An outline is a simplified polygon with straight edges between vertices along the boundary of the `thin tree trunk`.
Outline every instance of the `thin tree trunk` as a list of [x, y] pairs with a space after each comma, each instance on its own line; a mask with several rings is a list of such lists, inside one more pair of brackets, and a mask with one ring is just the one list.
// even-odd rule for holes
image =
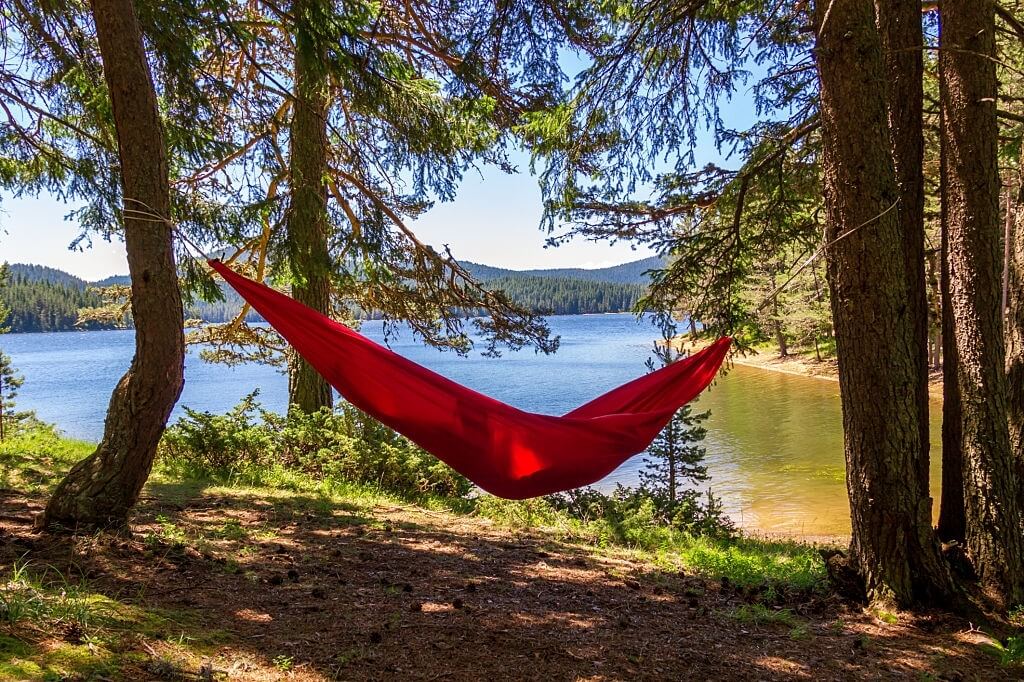
[[[958, 367], [950, 291], [948, 203], [948, 167], [945, 140], [940, 135], [940, 228], [941, 234], [940, 263], [940, 312], [942, 352], [943, 398], [943, 415], [941, 428], [942, 446], [942, 458], [940, 508], [937, 530], [939, 537], [946, 542], [964, 542], [966, 533], [966, 516], [964, 496], [962, 420], [960, 391], [957, 377]], [[940, 82], [944, 79], [940, 62]], [[940, 128], [943, 115], [940, 110]]]
[[[293, 9], [296, 19], [295, 42], [295, 90], [296, 98], [290, 132], [290, 152], [291, 196], [286, 221], [291, 271], [294, 280], [292, 297], [324, 314], [329, 314], [331, 306], [331, 264], [328, 241], [330, 228], [327, 210], [327, 118], [328, 101], [327, 84], [322, 67], [323, 50], [312, 33], [315, 18], [311, 12], [317, 0], [294, 0]], [[308, 414], [333, 405], [332, 388], [302, 357], [294, 356], [290, 369], [289, 402]]]
[[[823, 294], [818, 272], [818, 268], [817, 263], [811, 265], [811, 269], [815, 288], [815, 300], [820, 303], [823, 299]], [[815, 331], [814, 338], [814, 342], [816, 358], [817, 362], [822, 362], [822, 358], [819, 341], [819, 334]]]
[[125, 209], [124, 222], [126, 251], [132, 284], [132, 312], [135, 325], [135, 354], [131, 366], [114, 391], [108, 409], [103, 437], [96, 451], [73, 467], [52, 496], [40, 522], [47, 527], [79, 528], [123, 525], [151, 470], [160, 437], [183, 386], [184, 337], [181, 297], [169, 224], [130, 212], [134, 210], [170, 219], [168, 167], [164, 135], [155, 92], [132, 0], [92, 0], [92, 9], [117, 135]]
[[929, 330], [928, 337], [928, 363], [930, 372], [941, 368], [941, 292], [939, 278], [940, 267], [938, 261], [941, 257], [940, 252], [933, 249], [926, 253], [926, 264], [927, 277]]
[[1001, 305], [1001, 225], [999, 209], [998, 134], [996, 116], [995, 21], [993, 4], [974, 0], [944, 0], [939, 4], [942, 17], [940, 60], [944, 74], [940, 99], [944, 114], [942, 131], [947, 155], [948, 245], [950, 298], [958, 366], [957, 377], [962, 403], [962, 425], [967, 549], [982, 582], [997, 588], [1010, 604], [1024, 600], [1024, 554], [1016, 467], [1010, 448], [1005, 344]]
[[916, 396], [921, 447], [913, 467], [921, 489], [929, 494], [930, 441], [928, 377], [928, 302], [925, 274], [923, 94], [923, 32], [920, 0], [875, 0], [876, 17], [885, 65], [889, 129], [895, 175], [900, 201], [897, 207], [908, 290], [907, 306], [914, 326], [913, 351], [918, 376], [912, 386]]
[[[773, 297], [772, 316], [772, 320], [780, 357], [784, 358], [788, 357], [788, 348], [779, 312], [778, 296]], [[770, 284], [772, 292], [776, 290], [776, 279], [775, 274], [773, 271], [770, 278]]]
[[815, 9], [818, 38], [816, 54], [820, 83], [823, 152], [822, 168], [829, 241], [848, 234], [829, 249], [827, 262], [839, 366], [852, 527], [851, 564], [863, 581], [869, 601], [903, 606], [942, 602], [954, 594], [951, 580], [942, 562], [932, 528], [930, 500], [919, 473], [923, 450], [918, 384], [921, 380], [917, 310], [909, 305], [909, 280], [903, 248], [903, 230], [900, 215], [892, 209], [900, 195], [894, 171], [888, 128], [882, 51], [871, 0], [818, 0]]
[[677, 481], [676, 468], [678, 455], [675, 450], [675, 442], [670, 443], [668, 460], [669, 468], [669, 492], [670, 504], [674, 507], [677, 497]]

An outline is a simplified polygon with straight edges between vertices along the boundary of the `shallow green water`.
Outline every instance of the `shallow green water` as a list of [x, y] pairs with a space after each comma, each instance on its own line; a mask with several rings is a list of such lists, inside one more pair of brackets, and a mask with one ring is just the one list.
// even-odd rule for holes
[[[712, 490], [722, 491], [727, 510], [743, 527], [768, 532], [807, 536], [848, 534], [850, 530], [849, 510], [846, 493], [839, 383], [822, 379], [803, 377], [738, 365], [699, 400], [699, 408], [712, 410], [707, 437]], [[940, 476], [937, 464], [940, 458], [941, 430], [939, 421], [941, 402], [931, 402], [932, 491], [937, 500]]]

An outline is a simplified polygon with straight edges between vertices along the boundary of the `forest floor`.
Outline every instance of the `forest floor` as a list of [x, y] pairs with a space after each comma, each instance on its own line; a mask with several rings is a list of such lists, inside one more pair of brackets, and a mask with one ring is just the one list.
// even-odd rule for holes
[[[570, 542], [552, 532], [516, 529], [485, 518], [429, 509], [373, 495], [338, 496], [310, 491], [238, 487], [157, 477], [148, 485], [128, 533], [58, 536], [33, 533], [33, 516], [42, 510], [53, 473], [50, 458], [0, 454], [0, 680], [801, 680], [1024, 680], [1024, 670], [996, 640], [965, 621], [943, 614], [868, 613], [831, 595], [822, 586], [803, 588], [731, 581], [728, 560], [696, 572], [663, 555]], [[783, 553], [764, 561], [790, 561]]]

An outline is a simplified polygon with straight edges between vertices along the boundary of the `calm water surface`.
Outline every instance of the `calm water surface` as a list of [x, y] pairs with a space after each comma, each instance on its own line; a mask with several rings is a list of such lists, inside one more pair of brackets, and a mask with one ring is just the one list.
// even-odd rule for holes
[[[803, 536], [844, 534], [850, 531], [843, 473], [842, 435], [838, 383], [736, 366], [700, 398], [698, 407], [711, 410], [706, 443], [711, 490], [721, 498], [728, 513], [745, 528]], [[553, 331], [563, 337], [559, 351], [551, 357], [523, 351], [488, 360], [478, 354], [462, 357], [426, 348], [405, 331], [389, 341], [395, 351], [461, 383], [523, 409], [550, 414], [562, 414], [600, 394], [645, 372], [645, 361], [658, 334], [652, 326], [629, 315], [586, 315], [549, 318]], [[133, 350], [133, 331], [105, 331], [7, 335], [0, 337], [0, 345], [26, 379], [18, 400], [19, 409], [34, 409], [42, 419], [56, 423], [68, 436], [92, 440], [100, 438], [105, 410], [112, 389], [129, 364]], [[270, 409], [283, 410], [287, 399], [286, 380], [277, 370], [255, 364], [231, 368], [204, 363], [192, 348], [186, 362], [186, 385], [172, 420], [182, 415], [182, 406], [222, 413], [255, 388], [260, 388], [260, 400]], [[643, 456], [629, 460], [597, 486], [608, 490], [618, 483], [635, 484]], [[361, 331], [375, 340], [383, 341], [381, 323], [366, 323]], [[939, 424], [932, 424], [933, 460], [938, 458]], [[937, 491], [938, 475], [935, 471], [932, 484]]]

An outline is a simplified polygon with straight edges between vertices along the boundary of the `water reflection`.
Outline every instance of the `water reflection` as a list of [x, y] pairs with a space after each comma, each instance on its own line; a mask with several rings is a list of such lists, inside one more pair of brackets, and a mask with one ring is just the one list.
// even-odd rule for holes
[[[785, 374], [738, 365], [699, 400], [699, 407], [713, 412], [708, 422], [707, 448], [713, 489], [721, 492], [727, 510], [742, 526], [770, 532], [804, 536], [849, 534], [850, 530], [849, 507], [846, 493], [841, 408], [838, 382]], [[939, 403], [932, 403], [932, 496], [938, 499], [941, 435]]]

